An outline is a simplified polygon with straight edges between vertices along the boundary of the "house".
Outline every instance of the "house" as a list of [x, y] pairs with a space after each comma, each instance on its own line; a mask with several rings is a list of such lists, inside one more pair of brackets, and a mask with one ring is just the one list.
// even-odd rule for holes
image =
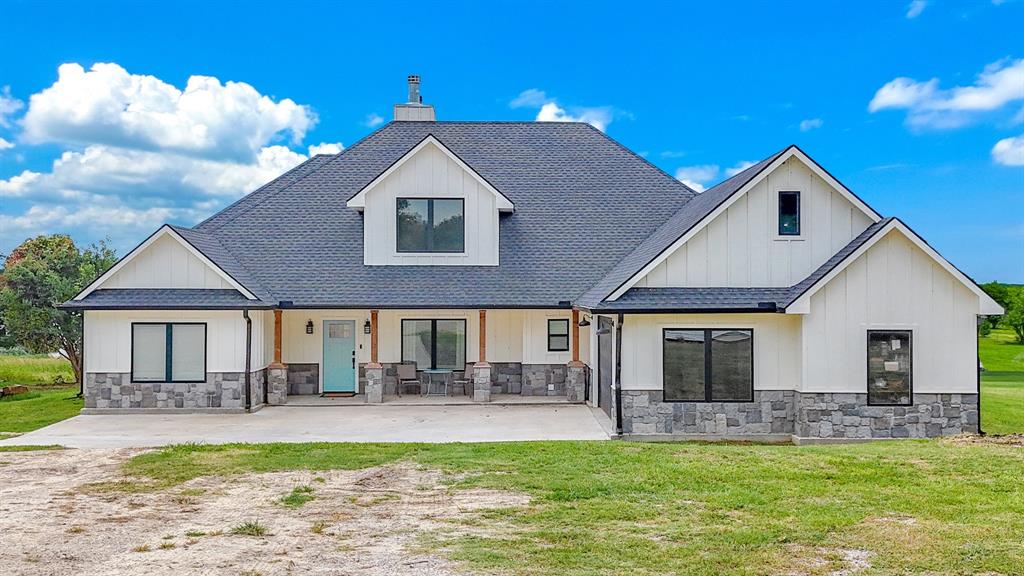
[[898, 218], [883, 217], [796, 146], [788, 146], [703, 193], [697, 193], [599, 131], [583, 123], [435, 122], [434, 107], [420, 103], [418, 77], [409, 77], [409, 102], [395, 106], [395, 119], [339, 154], [315, 156], [192, 228], [164, 225], [64, 306], [84, 312], [86, 412], [250, 411], [315, 395], [355, 394], [368, 402], [389, 402], [403, 390], [398, 377], [413, 367], [428, 389], [434, 377], [471, 381], [447, 391], [483, 402], [515, 396], [591, 404], [627, 437], [804, 439], [926, 437], [979, 430], [977, 318], [1003, 312], [991, 298]]

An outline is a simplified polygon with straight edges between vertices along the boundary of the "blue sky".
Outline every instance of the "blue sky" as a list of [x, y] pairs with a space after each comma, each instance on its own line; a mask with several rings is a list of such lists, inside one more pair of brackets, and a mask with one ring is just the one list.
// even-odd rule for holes
[[191, 225], [315, 151], [334, 151], [361, 138], [405, 96], [404, 76], [415, 72], [423, 77], [423, 94], [442, 120], [518, 120], [583, 118], [694, 187], [709, 186], [739, 167], [795, 142], [882, 214], [899, 216], [974, 279], [1024, 282], [1024, 9], [1024, 1], [933, 2], [806, 3], [509, 3], [267, 4], [5, 2], [0, 48], [0, 254], [36, 233], [67, 232], [84, 244], [107, 236], [122, 253], [165, 221]]

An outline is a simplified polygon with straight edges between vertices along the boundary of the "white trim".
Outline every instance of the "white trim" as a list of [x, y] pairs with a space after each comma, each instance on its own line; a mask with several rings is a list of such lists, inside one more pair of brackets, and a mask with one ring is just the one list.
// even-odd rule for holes
[[497, 200], [498, 211], [509, 212], [514, 212], [514, 205], [507, 197], [495, 188], [474, 170], [432, 135], [428, 135], [420, 143], [410, 150], [363, 188], [345, 204], [349, 207], [362, 212], [365, 208], [365, 198], [367, 193], [399, 168], [427, 145], [434, 145], [450, 159], [471, 175], [478, 183], [494, 195]]
[[893, 219], [890, 223], [877, 232], [856, 250], [850, 254], [832, 270], [808, 288], [805, 292], [786, 308], [785, 313], [790, 314], [810, 314], [811, 297], [827, 284], [890, 232], [896, 230], [929, 256], [970, 290], [979, 297], [979, 309], [977, 313], [983, 315], [1001, 315], [1005, 311], [997, 303], [974, 282], [955, 267], [939, 254], [919, 236], [898, 219]]
[[100, 287], [134, 258], [163, 236], [169, 235], [187, 250], [215, 272], [220, 277], [235, 288], [250, 300], [257, 300], [256, 296], [219, 267], [169, 226], [165, 224], [142, 243], [132, 250], [108, 270], [79, 293], [73, 300], [80, 301]]
[[[736, 201], [756, 186], [771, 173], [789, 159], [795, 157], [805, 164], [812, 172], [834, 188], [845, 198], [864, 213], [873, 222], [881, 221], [881, 216], [830, 175], [815, 162], [795, 146], [791, 146], [756, 176], [735, 192], [682, 236], [607, 297], [607, 301], [615, 301], [693, 237], [729, 208]], [[781, 237], [793, 240], [799, 240], [803, 237]]]

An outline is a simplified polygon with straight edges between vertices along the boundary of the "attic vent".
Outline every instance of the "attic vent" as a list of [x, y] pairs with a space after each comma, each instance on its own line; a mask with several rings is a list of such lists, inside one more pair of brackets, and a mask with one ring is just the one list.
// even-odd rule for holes
[[420, 77], [417, 75], [410, 75], [407, 77], [408, 87], [408, 101], [403, 104], [396, 104], [394, 107], [394, 119], [397, 121], [435, 121], [435, 113], [432, 105], [424, 105], [422, 102], [422, 96], [420, 93]]

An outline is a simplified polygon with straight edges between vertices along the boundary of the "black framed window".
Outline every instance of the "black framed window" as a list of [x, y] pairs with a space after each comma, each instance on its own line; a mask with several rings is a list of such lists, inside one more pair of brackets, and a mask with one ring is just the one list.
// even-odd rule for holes
[[465, 252], [464, 200], [459, 198], [397, 198], [397, 252], [452, 253]]
[[868, 330], [867, 335], [867, 385], [869, 405], [911, 405], [913, 396], [912, 387], [912, 332], [905, 330]]
[[569, 319], [549, 319], [547, 322], [547, 350], [550, 352], [565, 352], [569, 350]]
[[800, 191], [780, 191], [778, 195], [778, 234], [781, 236], [799, 236], [801, 233], [800, 210]]
[[131, 378], [133, 382], [204, 382], [206, 378], [206, 335], [207, 325], [203, 323], [132, 323]]
[[663, 329], [663, 380], [665, 401], [720, 402], [753, 401], [753, 331], [749, 329]]
[[404, 319], [401, 321], [402, 335], [401, 346], [403, 363], [415, 363], [417, 370], [438, 369], [464, 370], [466, 365], [466, 319]]

